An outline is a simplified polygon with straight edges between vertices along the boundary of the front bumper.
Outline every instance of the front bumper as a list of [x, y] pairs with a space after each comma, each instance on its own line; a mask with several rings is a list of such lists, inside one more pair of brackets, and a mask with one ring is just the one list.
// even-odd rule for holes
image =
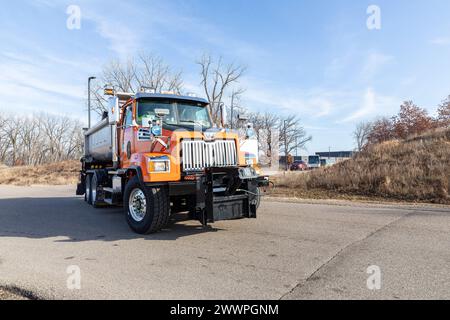
[[203, 224], [212, 223], [223, 220], [228, 220], [244, 218], [256, 218], [259, 199], [258, 190], [258, 185], [259, 177], [243, 170], [243, 168], [233, 167], [228, 168], [207, 168], [204, 175], [200, 176], [197, 180], [196, 185], [196, 209], [197, 217]]

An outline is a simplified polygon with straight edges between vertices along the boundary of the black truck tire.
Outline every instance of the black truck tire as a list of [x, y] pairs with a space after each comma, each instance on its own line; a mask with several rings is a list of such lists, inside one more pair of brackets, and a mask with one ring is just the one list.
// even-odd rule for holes
[[125, 188], [123, 204], [127, 222], [131, 229], [138, 234], [151, 234], [159, 231], [167, 225], [169, 221], [170, 207], [169, 197], [167, 188], [161, 187], [146, 187], [142, 185], [137, 177], [133, 177], [127, 184]]
[[90, 187], [91, 193], [91, 205], [95, 208], [99, 208], [103, 202], [99, 200], [99, 173], [95, 172], [91, 177], [91, 189]]
[[257, 190], [256, 194], [258, 195], [256, 201], [257, 199], [256, 209], [259, 209], [261, 202], [261, 198], [262, 194], [261, 189], [259, 186], [256, 190]]
[[88, 204], [92, 204], [92, 196], [91, 183], [92, 175], [88, 174], [87, 173], [85, 180], [85, 200]]

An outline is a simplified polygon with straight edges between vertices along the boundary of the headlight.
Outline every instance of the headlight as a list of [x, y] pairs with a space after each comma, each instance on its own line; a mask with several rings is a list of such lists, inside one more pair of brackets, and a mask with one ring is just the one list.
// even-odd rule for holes
[[245, 167], [247, 168], [243, 168], [239, 169], [239, 174], [240, 178], [244, 180], [247, 179], [253, 179], [257, 177], [258, 176], [254, 168], [250, 167]]
[[147, 168], [149, 173], [166, 173], [170, 172], [170, 162], [168, 158], [169, 157], [151, 157], [153, 158], [148, 158], [148, 164]]

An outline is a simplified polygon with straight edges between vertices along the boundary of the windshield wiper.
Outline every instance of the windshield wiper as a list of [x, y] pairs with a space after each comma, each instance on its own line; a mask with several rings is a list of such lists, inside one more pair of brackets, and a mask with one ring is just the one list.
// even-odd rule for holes
[[184, 120], [180, 121], [181, 125], [182, 123], [191, 124], [205, 126], [205, 125], [206, 124], [199, 121], [187, 120], [185, 121]]
[[195, 123], [193, 124], [198, 123], [197, 121], [189, 120], [180, 120], [181, 123]]

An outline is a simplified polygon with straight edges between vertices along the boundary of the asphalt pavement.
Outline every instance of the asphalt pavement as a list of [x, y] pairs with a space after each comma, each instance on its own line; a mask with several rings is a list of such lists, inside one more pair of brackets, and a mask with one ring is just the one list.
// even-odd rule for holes
[[0, 186], [0, 286], [12, 286], [29, 291], [42, 298], [55, 299], [400, 299], [450, 299], [450, 209], [446, 207], [365, 204], [345, 202], [331, 203], [299, 203], [282, 200], [264, 200], [257, 219], [220, 222], [205, 230], [196, 221], [183, 221], [182, 215], [167, 229], [157, 234], [145, 236], [135, 234], [128, 228], [121, 208], [94, 209], [85, 204], [82, 198], [74, 196], [75, 186], [16, 187]]

